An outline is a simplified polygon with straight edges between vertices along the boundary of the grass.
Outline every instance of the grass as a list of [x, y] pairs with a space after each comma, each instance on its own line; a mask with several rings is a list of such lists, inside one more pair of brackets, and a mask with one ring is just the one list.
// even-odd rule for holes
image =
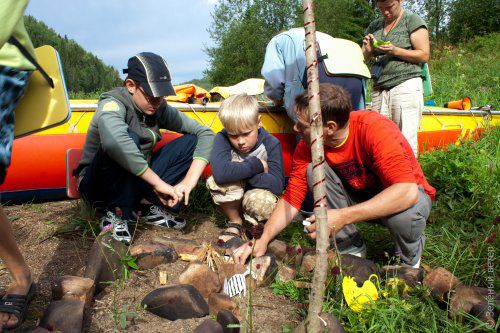
[[[433, 268], [441, 266], [453, 273], [467, 285], [486, 287], [493, 285], [495, 290], [500, 289], [499, 281], [495, 278], [499, 275], [498, 252], [500, 242], [496, 235], [499, 231], [498, 221], [500, 202], [500, 127], [486, 130], [485, 135], [478, 141], [467, 141], [459, 146], [451, 145], [445, 150], [437, 150], [422, 154], [419, 159], [427, 179], [438, 190], [426, 231], [426, 246], [422, 262]], [[460, 320], [449, 319], [446, 304], [438, 304], [425, 286], [419, 286], [413, 289], [406, 298], [395, 293], [382, 282], [381, 291], [389, 293], [389, 297], [380, 299], [361, 313], [355, 313], [345, 304], [340, 283], [341, 279], [330, 276], [323, 308], [337, 317], [348, 332], [466, 332], [479, 331], [495, 332], [498, 327], [492, 328], [470, 316], [466, 315]], [[390, 234], [384, 227], [374, 223], [360, 223], [359, 229], [367, 244], [369, 251], [368, 257], [380, 265], [384, 265], [391, 261], [392, 246]], [[298, 312], [305, 316], [308, 305], [309, 290], [297, 288], [292, 281], [286, 283], [274, 282], [273, 287], [275, 293], [286, 296], [298, 304]], [[299, 224], [290, 226], [280, 235], [281, 239], [293, 243], [305, 245]]]
[[437, 105], [443, 105], [445, 102], [460, 99], [465, 96], [471, 97], [474, 106], [479, 106], [489, 104], [498, 107], [500, 104], [500, 96], [498, 92], [500, 84], [500, 58], [498, 54], [498, 45], [500, 45], [500, 33], [496, 32], [489, 35], [477, 38], [466, 43], [457, 46], [447, 45], [433, 45], [431, 48], [432, 55], [429, 63], [431, 72], [433, 86], [435, 94], [432, 98], [434, 99]]

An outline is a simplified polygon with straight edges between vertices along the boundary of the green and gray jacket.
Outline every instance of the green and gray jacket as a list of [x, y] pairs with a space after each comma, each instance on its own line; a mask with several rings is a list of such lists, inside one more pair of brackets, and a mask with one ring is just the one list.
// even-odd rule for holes
[[[196, 135], [198, 139], [193, 158], [203, 160], [208, 163], [213, 141], [214, 134], [212, 130], [180, 112], [163, 101], [153, 116], [146, 116], [134, 103], [130, 94], [126, 88], [120, 87], [101, 95], [97, 109], [90, 123], [83, 149], [83, 154], [78, 169], [82, 169], [91, 163], [95, 154], [100, 147], [114, 160], [125, 169], [138, 176], [142, 175], [147, 169], [149, 165], [153, 148], [161, 138], [160, 128], [179, 133]], [[129, 130], [134, 132], [140, 137], [140, 149], [134, 142], [128, 134]]]

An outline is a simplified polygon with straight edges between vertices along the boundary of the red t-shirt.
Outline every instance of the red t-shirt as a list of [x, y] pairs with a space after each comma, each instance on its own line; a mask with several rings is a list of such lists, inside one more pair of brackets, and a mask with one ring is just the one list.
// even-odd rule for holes
[[[356, 111], [351, 113], [348, 138], [344, 144], [336, 148], [324, 146], [325, 158], [328, 164], [344, 182], [348, 184], [352, 189], [361, 193], [378, 193], [395, 183], [415, 183], [423, 186], [426, 193], [434, 200], [436, 190], [426, 181], [421, 168], [414, 155], [411, 147], [398, 128], [390, 119], [374, 111]], [[307, 182], [306, 173], [308, 164], [311, 163], [311, 149], [301, 140], [294, 153], [292, 171], [283, 199], [299, 210], [307, 191]]]

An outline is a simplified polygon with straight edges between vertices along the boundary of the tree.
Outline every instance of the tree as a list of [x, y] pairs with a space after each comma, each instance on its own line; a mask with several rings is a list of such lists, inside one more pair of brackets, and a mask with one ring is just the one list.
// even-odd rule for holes
[[[317, 0], [313, 3], [315, 4], [316, 30], [329, 34], [333, 37], [346, 39], [361, 43], [365, 31], [369, 24], [375, 17], [375, 13], [367, 0]], [[303, 25], [302, 17], [299, 17], [297, 23]]]
[[490, 33], [500, 31], [500, 2], [497, 0], [483, 0], [479, 1], [461, 0], [456, 0], [451, 4], [450, 17], [448, 28], [450, 40], [455, 43], [461, 41], [466, 41], [476, 36], [481, 36]]
[[260, 77], [260, 69], [264, 58], [266, 45], [271, 38], [280, 31], [292, 27], [300, 9], [300, 0], [222, 0], [215, 8], [212, 14], [213, 22], [209, 30], [210, 36], [215, 43], [214, 47], [204, 49], [209, 57], [210, 68], [205, 72], [210, 82], [216, 85], [231, 85], [252, 77]]

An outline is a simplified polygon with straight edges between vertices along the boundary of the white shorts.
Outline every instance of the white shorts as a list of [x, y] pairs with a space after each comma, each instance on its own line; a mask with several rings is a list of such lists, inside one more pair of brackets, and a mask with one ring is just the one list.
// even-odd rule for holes
[[419, 77], [408, 80], [390, 89], [384, 90], [374, 90], [372, 94], [372, 109], [390, 118], [400, 129], [402, 133], [409, 143], [417, 157], [418, 152], [418, 142], [417, 133], [422, 117], [422, 113], [424, 104], [423, 99], [423, 92], [422, 79]]

